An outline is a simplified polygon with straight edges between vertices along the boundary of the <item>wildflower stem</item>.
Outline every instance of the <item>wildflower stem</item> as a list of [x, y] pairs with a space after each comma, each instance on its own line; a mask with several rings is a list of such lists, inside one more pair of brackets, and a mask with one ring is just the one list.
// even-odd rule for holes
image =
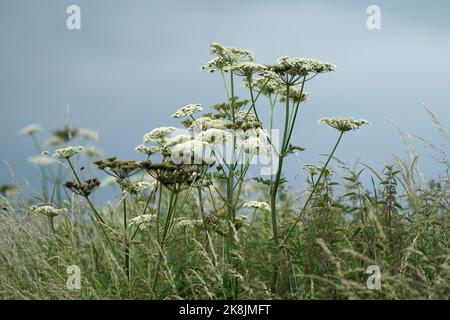
[[163, 254], [165, 249], [165, 243], [172, 217], [174, 208], [176, 207], [176, 203], [178, 198], [178, 192], [173, 192], [172, 190], [170, 197], [168, 211], [166, 218], [166, 220], [162, 238], [159, 244], [159, 250], [160, 250], [158, 262], [157, 267], [155, 272], [155, 276], [152, 288], [153, 292], [154, 294], [155, 292], [159, 277], [159, 272], [163, 258]]
[[[284, 147], [286, 148], [289, 143], [290, 140], [292, 135], [298, 112], [300, 103], [301, 103], [301, 99], [297, 102], [290, 126], [289, 132], [286, 143], [287, 143], [287, 145]], [[300, 92], [300, 97], [302, 97], [303, 94], [306, 77], [306, 75], [303, 79]]]
[[[47, 200], [48, 196], [47, 176], [45, 168], [41, 167], [40, 169], [41, 173], [41, 184], [44, 198]], [[35, 134], [30, 134], [30, 137], [35, 148], [38, 154], [40, 154], [42, 153], [42, 149], [39, 143], [36, 138]]]
[[48, 218], [49, 222], [49, 225], [51, 230], [54, 235], [56, 234], [55, 230], [54, 221], [54, 217], [50, 215]]
[[156, 231], [158, 244], [160, 241], [160, 229], [159, 225], [160, 225], [161, 206], [163, 194], [162, 189], [162, 187], [163, 189], [162, 184], [159, 189], [158, 205], [157, 210], [156, 227]]
[[203, 203], [203, 199], [202, 194], [201, 187], [198, 187], [197, 189], [198, 191], [199, 205], [201, 213], [201, 215], [203, 222], [205, 221], [205, 217], [206, 217]]
[[124, 232], [125, 252], [124, 258], [125, 268], [125, 272], [127, 276], [127, 279], [130, 280], [130, 250], [128, 241], [127, 228], [127, 214], [126, 197], [124, 197], [123, 200], [123, 214]]
[[286, 236], [283, 242], [283, 245], [287, 242], [289, 238], [292, 234], [301, 218], [303, 213], [307, 207], [313, 196], [329, 163], [333, 156], [343, 136], [344, 132], [345, 131], [341, 131], [336, 143], [326, 162], [321, 171], [319, 176], [316, 181], [313, 188], [299, 214], [294, 224], [289, 231]]
[[[110, 239], [105, 229], [104, 228], [103, 224], [105, 224], [104, 220], [102, 218], [92, 203], [89, 197], [90, 196], [84, 196], [84, 197], [99, 223], [99, 225], [107, 240], [110, 246], [114, 251], [114, 247], [113, 247]], [[78, 183], [81, 185], [82, 183], [72, 163], [69, 158], [66, 158], [73, 173]]]

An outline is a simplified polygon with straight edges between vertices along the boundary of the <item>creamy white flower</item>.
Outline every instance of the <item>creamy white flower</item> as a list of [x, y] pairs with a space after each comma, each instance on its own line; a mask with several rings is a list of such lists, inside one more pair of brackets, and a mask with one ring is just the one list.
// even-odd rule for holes
[[254, 57], [253, 53], [247, 50], [242, 49], [233, 47], [227, 47], [222, 45], [218, 43], [212, 43], [210, 46], [210, 50], [211, 54], [217, 56], [201, 68], [208, 71], [213, 72], [218, 70], [222, 70], [227, 71], [229, 67], [241, 62], [249, 61], [253, 61]]
[[253, 129], [246, 130], [244, 133], [244, 138], [248, 139], [249, 138], [257, 138], [261, 140], [262, 141], [267, 141], [267, 140], [269, 137], [269, 135], [267, 131], [261, 128], [251, 128]]
[[172, 147], [172, 155], [176, 155], [183, 156], [197, 154], [202, 155], [206, 147], [206, 143], [202, 141], [195, 140], [191, 140], [186, 142], [178, 144]]
[[143, 143], [149, 143], [160, 142], [160, 141], [165, 139], [168, 135], [178, 129], [174, 127], [160, 127], [154, 129], [150, 132], [145, 135], [143, 139]]
[[131, 193], [134, 194], [136, 194], [141, 192], [147, 189], [151, 189], [152, 187], [152, 183], [145, 181], [138, 181], [128, 186], [126, 190], [123, 191]]
[[193, 139], [192, 136], [184, 134], [181, 134], [176, 136], [168, 138], [165, 143], [166, 146], [172, 146], [183, 143], [187, 142]]
[[145, 146], [144, 144], [140, 144], [134, 149], [137, 151], [145, 154], [150, 155], [158, 153], [162, 151], [162, 148], [158, 146]]
[[42, 131], [42, 127], [38, 124], [30, 124], [19, 130], [18, 133], [20, 135], [32, 135], [41, 131]]
[[252, 61], [246, 61], [238, 63], [228, 66], [226, 66], [222, 69], [226, 72], [230, 72], [230, 71], [234, 72], [234, 74], [245, 77], [251, 77], [253, 74], [258, 73], [264, 72], [267, 68], [266, 66]]
[[151, 189], [152, 187], [152, 183], [145, 181], [141, 181], [136, 183], [137, 188], [139, 191], [140, 192], [147, 189]]
[[55, 136], [51, 136], [51, 137], [47, 139], [46, 144], [46, 145], [51, 146], [56, 146], [60, 145], [65, 141], [59, 137]]
[[261, 139], [257, 137], [251, 137], [242, 141], [242, 145], [241, 146], [244, 150], [246, 153], [253, 154], [266, 155], [270, 155], [272, 152], [272, 148], [267, 142], [265, 139]]
[[201, 132], [197, 135], [195, 139], [201, 141], [214, 144], [220, 144], [224, 143], [230, 139], [232, 138], [232, 134], [224, 130], [211, 128]]
[[292, 75], [301, 76], [305, 76], [309, 73], [320, 73], [331, 72], [336, 70], [336, 66], [334, 65], [320, 60], [308, 59], [297, 57], [289, 57], [285, 56], [278, 59], [278, 63], [270, 68], [276, 73], [283, 74], [288, 73]]
[[260, 209], [264, 211], [271, 211], [270, 205], [265, 202], [255, 201], [249, 201], [245, 203], [244, 203], [243, 207], [247, 208]]
[[54, 158], [64, 159], [68, 159], [76, 154], [84, 151], [84, 148], [81, 146], [69, 146], [67, 147], [61, 148], [56, 150], [53, 155]]
[[85, 139], [96, 140], [98, 137], [98, 132], [92, 130], [87, 128], [80, 128], [79, 130], [78, 128], [77, 135], [80, 137]]
[[185, 118], [191, 116], [191, 115], [201, 111], [203, 110], [201, 104], [189, 104], [181, 108], [170, 117], [177, 118]]
[[211, 164], [214, 163], [214, 159], [207, 157], [205, 153], [207, 147], [207, 143], [197, 140], [192, 140], [173, 146], [171, 150], [171, 157], [173, 162], [177, 164], [185, 163], [186, 164], [192, 164], [192, 163], [196, 164], [207, 163]]
[[88, 157], [94, 158], [98, 158], [102, 156], [102, 151], [95, 146], [88, 146], [85, 148], [85, 152]]
[[222, 120], [218, 119], [213, 119], [209, 117], [201, 117], [192, 122], [192, 123], [189, 129], [194, 130], [192, 131], [198, 132], [203, 131], [209, 129], [225, 129], [226, 127], [226, 122]]
[[174, 223], [174, 227], [178, 228], [185, 227], [194, 227], [203, 225], [203, 220], [199, 219], [192, 219], [178, 218]]
[[251, 122], [249, 121], [256, 122], [257, 120], [257, 119], [253, 112], [252, 112], [248, 110], [240, 110], [242, 111], [238, 111], [235, 115], [236, 120], [239, 121], [244, 121]]
[[157, 218], [155, 214], [144, 214], [131, 219], [130, 218], [129, 225], [132, 226], [137, 226], [140, 230], [144, 230], [150, 226], [152, 221]]
[[363, 125], [369, 124], [370, 123], [366, 120], [362, 119], [356, 119], [349, 117], [336, 117], [332, 118], [323, 118], [318, 122], [327, 124], [333, 128], [342, 132], [346, 132], [352, 130], [357, 130]]
[[48, 166], [52, 165], [56, 163], [56, 160], [46, 155], [42, 154], [28, 158], [28, 161], [37, 166]]
[[57, 216], [61, 214], [65, 214], [69, 211], [67, 209], [63, 208], [59, 209], [54, 207], [50, 205], [42, 205], [38, 206], [33, 206], [29, 209], [31, 213], [44, 214], [42, 215], [51, 216]]

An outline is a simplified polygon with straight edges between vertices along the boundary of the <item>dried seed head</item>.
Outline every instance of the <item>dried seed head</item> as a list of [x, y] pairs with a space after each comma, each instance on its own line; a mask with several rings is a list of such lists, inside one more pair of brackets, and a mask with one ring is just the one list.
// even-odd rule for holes
[[94, 179], [89, 179], [84, 182], [83, 184], [79, 184], [78, 182], [72, 181], [68, 181], [63, 185], [74, 193], [81, 196], [88, 197], [96, 188], [100, 186], [100, 181], [96, 178], [92, 178]]

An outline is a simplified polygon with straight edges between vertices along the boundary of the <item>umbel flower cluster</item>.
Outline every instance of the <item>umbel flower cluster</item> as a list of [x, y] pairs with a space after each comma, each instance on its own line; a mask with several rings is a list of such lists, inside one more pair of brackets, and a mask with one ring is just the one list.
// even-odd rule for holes
[[339, 131], [344, 132], [355, 130], [359, 129], [361, 126], [369, 124], [370, 123], [366, 120], [362, 119], [354, 119], [350, 117], [337, 117], [333, 118], [324, 118], [319, 121], [322, 123], [328, 124], [331, 127]]
[[29, 211], [32, 213], [39, 214], [50, 217], [55, 217], [59, 215], [63, 215], [67, 213], [68, 211], [67, 209], [63, 208], [55, 208], [54, 206], [50, 205], [42, 205], [38, 206], [32, 206]]

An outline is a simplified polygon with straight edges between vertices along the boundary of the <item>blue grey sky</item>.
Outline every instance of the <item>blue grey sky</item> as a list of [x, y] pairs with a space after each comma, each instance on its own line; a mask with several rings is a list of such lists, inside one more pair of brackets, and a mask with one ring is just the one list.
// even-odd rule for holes
[[[230, 0], [226, 1], [162, 0], [158, 1], [80, 0], [0, 0], [0, 159], [10, 162], [20, 182], [36, 177], [36, 171], [26, 160], [34, 152], [29, 140], [17, 135], [17, 130], [27, 124], [37, 122], [44, 127], [43, 139], [54, 127], [62, 127], [66, 120], [65, 105], [70, 104], [73, 125], [99, 129], [104, 154], [128, 158], [140, 158], [133, 148], [141, 142], [143, 135], [154, 127], [178, 124], [168, 116], [187, 103], [201, 103], [206, 106], [223, 101], [225, 97], [220, 77], [200, 70], [200, 66], [210, 59], [208, 44], [214, 42], [251, 49], [260, 63], [273, 63], [280, 55], [299, 56], [322, 59], [337, 64], [337, 72], [317, 77], [306, 89], [312, 93], [310, 102], [303, 106], [294, 141], [308, 150], [299, 157], [291, 160], [287, 168], [290, 178], [300, 173], [301, 164], [324, 160], [319, 154], [329, 152], [336, 137], [336, 132], [317, 122], [321, 117], [347, 115], [370, 120], [372, 125], [345, 137], [337, 156], [351, 164], [358, 159], [374, 165], [389, 161], [389, 152], [403, 153], [402, 140], [387, 119], [392, 118], [404, 129], [414, 135], [437, 141], [438, 137], [419, 103], [423, 102], [430, 106], [446, 127], [450, 128], [450, 2], [446, 0], [420, 1], [395, 0], [293, 1]], [[366, 28], [367, 7], [373, 3], [381, 7], [382, 28], [378, 31], [371, 31]], [[66, 9], [71, 3], [81, 7], [81, 30], [67, 30], [66, 25]], [[432, 178], [442, 170], [423, 151], [422, 168], [426, 178]], [[0, 169], [0, 183], [11, 181], [9, 171], [2, 165]]]

